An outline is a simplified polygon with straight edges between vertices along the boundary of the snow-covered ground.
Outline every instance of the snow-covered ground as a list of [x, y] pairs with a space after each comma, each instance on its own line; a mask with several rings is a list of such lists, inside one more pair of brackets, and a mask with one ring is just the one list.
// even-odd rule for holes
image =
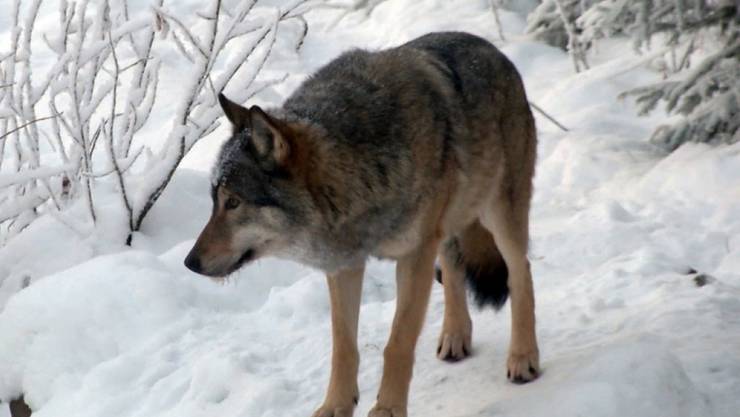
[[[410, 416], [525, 416], [736, 417], [740, 411], [740, 146], [686, 145], [667, 157], [645, 140], [663, 117], [637, 118], [632, 104], [615, 99], [620, 92], [658, 77], [634, 64], [639, 61], [626, 42], [613, 41], [602, 46], [591, 70], [575, 75], [564, 52], [532, 41], [522, 34], [525, 17], [512, 11], [501, 11], [507, 42], [500, 41], [487, 1], [391, 0], [379, 6], [366, 21], [356, 12], [329, 29], [338, 12], [325, 9], [309, 14], [310, 33], [299, 55], [279, 50], [267, 66], [268, 72], [291, 71], [288, 82], [260, 97], [260, 103], [277, 104], [311, 71], [349, 47], [389, 47], [430, 31], [457, 29], [479, 34], [498, 44], [522, 72], [530, 98], [571, 129], [563, 133], [538, 114], [539, 154], [533, 210], [531, 259], [536, 290], [539, 340], [544, 374], [536, 382], [520, 386], [507, 383], [504, 368], [510, 328], [507, 308], [495, 316], [490, 310], [474, 312], [474, 356], [454, 366], [437, 360], [434, 355], [443, 312], [442, 287], [435, 286], [424, 332], [419, 343], [409, 406]], [[328, 376], [331, 350], [328, 295], [321, 274], [295, 264], [267, 259], [246, 268], [224, 286], [188, 272], [181, 263], [209, 214], [208, 170], [225, 132], [222, 128], [195, 147], [134, 241], [133, 250], [109, 240], [118, 226], [113, 219], [92, 236], [78, 236], [52, 218], [41, 219], [0, 250], [0, 399], [6, 401], [23, 393], [37, 416], [178, 416], [307, 417], [322, 400]], [[359, 334], [361, 355], [360, 383], [361, 397], [356, 415], [364, 416], [372, 405], [380, 377], [382, 352], [394, 310], [393, 265], [372, 261], [366, 275]], [[114, 219], [115, 195], [111, 190], [109, 218]], [[176, 76], [161, 94], [176, 87]]]

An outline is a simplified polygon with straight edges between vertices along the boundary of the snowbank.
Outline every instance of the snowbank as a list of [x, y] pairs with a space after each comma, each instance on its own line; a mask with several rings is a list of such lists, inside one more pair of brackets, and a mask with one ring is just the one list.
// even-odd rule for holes
[[[353, 13], [335, 25], [336, 12], [324, 10], [311, 13], [311, 30], [299, 57], [285, 50], [267, 65], [267, 72], [292, 74], [285, 84], [260, 96], [261, 103], [276, 104], [305, 76], [343, 50], [357, 46], [376, 48], [394, 45], [431, 30], [457, 29], [475, 32], [499, 44], [522, 72], [530, 98], [571, 129], [566, 134], [538, 116], [539, 153], [532, 218], [532, 264], [537, 296], [538, 326], [544, 373], [539, 381], [519, 387], [506, 382], [504, 367], [509, 331], [509, 313], [474, 312], [474, 357], [453, 366], [436, 360], [434, 353], [444, 305], [441, 288], [435, 285], [426, 326], [419, 344], [409, 409], [412, 416], [526, 416], [735, 417], [740, 406], [740, 190], [740, 146], [686, 145], [668, 157], [645, 143], [660, 115], [638, 119], [630, 103], [615, 100], [618, 92], [656, 76], [645, 69], [628, 70], [641, 58], [629, 55], [627, 44], [603, 51], [591, 70], [575, 76], [565, 53], [522, 37], [523, 17], [505, 10], [501, 15], [509, 43], [501, 43], [486, 1], [466, 2], [391, 0], [380, 5], [367, 20]], [[96, 235], [76, 235], [54, 219], [41, 219], [0, 251], [0, 310], [0, 398], [4, 401], [23, 393], [37, 416], [184, 417], [223, 415], [251, 417], [308, 416], [323, 398], [330, 360], [329, 306], [323, 278], [317, 272], [286, 262], [266, 260], [246, 268], [224, 286], [186, 271], [181, 262], [210, 211], [207, 170], [225, 133], [221, 130], [198, 144], [150, 215], [130, 250], [117, 241], [121, 224], [104, 218]], [[360, 325], [360, 402], [356, 415], [364, 416], [372, 405], [380, 375], [382, 351], [394, 311], [393, 265], [372, 261], [366, 275]], [[113, 188], [97, 192], [116, 206]], [[697, 273], [706, 275], [705, 285], [697, 286]]]

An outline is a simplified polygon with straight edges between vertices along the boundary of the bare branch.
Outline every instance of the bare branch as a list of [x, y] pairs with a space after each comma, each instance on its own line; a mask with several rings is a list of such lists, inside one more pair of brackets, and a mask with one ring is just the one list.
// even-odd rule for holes
[[541, 114], [545, 117], [562, 130], [568, 133], [569, 129], [564, 126], [555, 119], [534, 103], [530, 101], [529, 103], [531, 107]]
[[177, 18], [170, 14], [166, 12], [161, 8], [157, 7], [153, 7], [156, 13], [158, 13], [165, 18], [174, 24], [185, 36], [185, 37], [193, 48], [195, 48], [204, 58], [208, 58], [207, 57], [206, 49], [201, 45], [193, 33], [188, 29], [186, 25]]
[[589, 68], [586, 58], [585, 53], [580, 41], [574, 25], [567, 16], [561, 0], [554, 0], [560, 17], [568, 35], [568, 46], [567, 44], [568, 51], [572, 59], [575, 71], [580, 73], [581, 69], [581, 64], [583, 64], [585, 70]]
[[499, 13], [499, 5], [497, 0], [490, 0], [490, 3], [495, 19], [499, 36], [502, 41], [506, 41], [505, 36], [504, 38], [503, 28], [500, 20]]
[[[162, 8], [163, 0], [155, 0], [154, 19], [130, 18], [126, 0], [115, 8], [120, 14], [112, 13], [110, 0], [65, 2], [59, 9], [55, 32], [34, 35], [34, 42], [45, 42], [57, 59], [34, 86], [30, 81], [30, 40], [34, 28], [29, 23], [38, 8], [20, 8], [21, 0], [15, 0], [14, 26], [20, 30], [11, 31], [10, 53], [0, 56], [0, 160], [14, 161], [15, 172], [0, 176], [0, 184], [7, 189], [0, 198], [0, 211], [4, 229], [17, 232], [44, 212], [58, 217], [69, 203], [80, 199], [89, 212], [92, 228], [97, 220], [93, 185], [97, 178], [115, 174], [108, 180], [115, 182], [128, 217], [129, 231], [139, 230], [147, 213], [167, 186], [180, 162], [196, 141], [212, 132], [219, 124], [215, 97], [229, 82], [238, 80], [242, 98], [250, 97], [284, 80], [287, 75], [277, 79], [255, 82], [275, 44], [278, 23], [295, 18], [302, 26], [295, 40], [296, 51], [300, 49], [308, 32], [308, 24], [302, 15], [310, 1], [290, 0], [266, 20], [261, 13], [251, 13], [258, 0], [243, 0], [227, 11], [221, 0], [210, 0], [208, 6], [195, 17], [209, 27], [204, 34], [195, 33], [187, 21]], [[159, 157], [148, 160], [145, 187], [142, 201], [132, 200], [129, 177], [141, 174], [132, 169], [141, 155], [151, 153], [148, 145], [132, 147], [138, 132], [145, 124], [156, 107], [159, 69], [163, 65], [153, 44], [158, 39], [165, 39], [194, 64], [183, 97], [174, 104], [176, 110], [171, 132]], [[40, 169], [38, 159], [38, 141], [46, 140], [59, 161]], [[35, 117], [37, 103], [48, 103], [52, 116]], [[232, 40], [248, 38], [248, 43], [236, 47], [226, 56]], [[120, 47], [133, 52], [132, 62], [124, 64]], [[17, 144], [6, 148], [14, 154], [2, 156], [6, 144]], [[100, 158], [100, 152], [105, 152], [110, 163]]]
[[172, 33], [172, 37], [177, 48], [189, 62], [193, 64], [195, 63], [195, 59], [193, 57], [187, 49], [177, 33], [173, 31]]
[[119, 73], [123, 73], [127, 71], [127, 70], [136, 66], [143, 62], [144, 62], [148, 60], [152, 58], [148, 57], [145, 57], [147, 58], [143, 58], [139, 59], [132, 63], [120, 69]]
[[25, 128], [26, 127], [38, 122], [58, 117], [58, 115], [51, 115], [53, 116], [48, 116], [32, 120], [9, 131], [2, 135], [0, 135], [0, 140], [4, 139], [10, 135]]
[[5, 203], [0, 208], [0, 223], [13, 219], [26, 211], [33, 210], [45, 203], [50, 197], [48, 193], [45, 189], [37, 188], [32, 191], [15, 199]]
[[[119, 169], [122, 174], [126, 174], [129, 170], [143, 153], [145, 147], [140, 147], [138, 150], [126, 158], [121, 160], [117, 160], [116, 163], [118, 165]], [[107, 176], [112, 174], [115, 172], [115, 168], [112, 167], [108, 169], [100, 172], [83, 172], [80, 174], [93, 178], [99, 178]]]
[[295, 51], [298, 52], [301, 48], [303, 45], [305, 41], [305, 39], [308, 33], [308, 24], [305, 18], [301, 15], [297, 16], [291, 18], [296, 19], [301, 23], [302, 29], [299, 39], [295, 47]]
[[22, 171], [12, 174], [0, 175], [0, 189], [2, 189], [10, 186], [22, 184], [39, 179], [52, 177], [62, 174], [75, 167], [71, 164], [54, 167], [43, 167]]
[[[168, 141], [171, 147], [160, 157], [172, 164], [162, 171], [162, 180], [152, 184], [142, 205], [137, 214], [134, 229], [139, 230], [144, 219], [171, 179], [179, 163], [197, 140], [214, 129], [216, 116], [211, 106], [203, 107], [204, 100], [201, 95], [209, 93], [203, 90], [210, 81], [209, 75], [220, 54], [228, 42], [238, 36], [235, 27], [244, 19], [255, 3], [255, 1], [240, 3], [242, 9], [234, 14], [230, 22], [220, 22], [221, 1], [214, 1], [214, 11], [206, 16], [217, 16], [212, 20], [213, 28], [208, 39], [207, 58], [197, 73], [192, 86], [192, 92], [176, 119]], [[242, 50], [235, 56], [230, 58], [230, 63], [222, 73], [214, 80], [212, 90], [221, 91], [245, 64], [257, 47], [269, 38], [269, 45], [257, 62], [252, 62], [252, 72], [247, 76], [241, 77], [242, 83], [248, 85], [252, 83], [263, 66], [274, 44], [277, 25], [282, 21], [299, 15], [298, 9], [308, 2], [305, 0], [297, 0], [284, 11], [277, 11], [270, 27], [264, 27], [256, 40], [252, 41], [251, 46]], [[219, 33], [217, 29], [219, 25], [226, 26], [225, 32]], [[198, 117], [191, 117], [191, 112]], [[243, 32], [243, 28], [238, 32]]]
[[282, 76], [282, 77], [270, 80], [264, 81], [260, 86], [256, 88], [248, 94], [247, 99], [250, 99], [270, 87], [281, 84], [283, 82], [287, 79], [289, 74], [287, 73]]
[[[116, 118], [115, 108], [116, 109], [118, 78], [119, 80], [120, 68], [118, 59], [110, 30], [109, 31], [109, 42], [114, 64], [114, 85], [111, 100], [111, 109], [109, 123], [109, 131], [107, 135], [108, 153], [119, 185], [121, 198], [127, 213], [128, 219], [129, 233], [133, 232], [133, 213], [132, 206], [130, 202], [122, 172], [117, 162], [114, 147], [114, 126]], [[130, 236], [126, 241], [130, 245]]]

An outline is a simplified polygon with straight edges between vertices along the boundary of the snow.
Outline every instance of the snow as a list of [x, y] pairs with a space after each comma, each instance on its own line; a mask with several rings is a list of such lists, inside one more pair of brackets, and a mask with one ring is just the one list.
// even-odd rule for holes
[[[634, 105], [616, 98], [620, 92], [660, 76], [634, 64], [645, 58], [633, 55], [628, 40], [601, 50], [588, 71], [575, 75], [566, 53], [523, 37], [524, 17], [516, 12], [500, 11], [507, 42], [500, 42], [487, 1], [465, 2], [391, 0], [378, 6], [366, 22], [355, 12], [334, 25], [338, 12], [326, 9], [309, 14], [309, 34], [298, 56], [277, 35], [277, 54], [268, 61], [262, 80], [291, 73], [287, 81], [260, 94], [254, 102], [275, 105], [315, 68], [349, 47], [386, 48], [432, 30], [461, 29], [477, 33], [497, 43], [522, 72], [530, 99], [571, 129], [564, 133], [538, 114], [539, 150], [531, 223], [531, 251], [543, 376], [529, 385], [508, 384], [504, 369], [510, 330], [510, 312], [473, 311], [474, 356], [456, 365], [439, 362], [434, 354], [443, 311], [442, 287], [435, 285], [424, 331], [420, 339], [409, 405], [410, 416], [527, 416], [736, 417], [740, 404], [740, 167], [740, 144], [715, 146], [687, 144], [668, 156], [647, 143], [648, 136], [665, 115], [637, 118]], [[84, 220], [71, 224], [44, 216], [0, 248], [0, 399], [5, 402], [23, 393], [37, 416], [246, 416], [308, 416], [321, 403], [328, 378], [331, 349], [328, 296], [322, 274], [293, 263], [266, 259], [243, 269], [233, 280], [221, 285], [187, 271], [181, 263], [210, 212], [209, 169], [227, 128], [223, 126], [195, 146], [128, 248], [119, 240], [126, 230], [114, 184], [102, 182], [95, 188], [100, 217], [96, 230]], [[364, 416], [373, 405], [382, 367], [382, 351], [395, 308], [394, 266], [373, 260], [367, 268], [360, 319], [360, 401], [355, 415]], [[159, 95], [176, 91], [176, 83], [164, 76]], [[704, 286], [695, 284], [697, 272], [711, 277]], [[145, 131], [153, 141], [162, 140], [155, 127]], [[84, 205], [70, 210], [86, 220]], [[163, 59], [163, 71], [175, 71], [173, 63]], [[183, 11], [196, 4], [183, 1]], [[168, 115], [152, 115], [162, 122]]]

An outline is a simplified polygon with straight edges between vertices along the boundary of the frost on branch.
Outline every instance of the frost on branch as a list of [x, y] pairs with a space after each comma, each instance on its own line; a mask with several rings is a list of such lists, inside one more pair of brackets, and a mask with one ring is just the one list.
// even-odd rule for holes
[[[245, 101], [252, 95], [284, 79], [254, 82], [273, 48], [281, 21], [292, 20], [303, 26], [302, 37], [308, 30], [302, 16], [307, 0], [299, 0], [283, 3], [280, 8], [260, 6], [256, 0], [234, 1], [213, 0], [204, 3], [203, 9], [188, 16], [181, 16], [163, 0], [154, 0], [149, 10], [130, 10], [127, 1], [87, 0], [76, 2], [59, 1], [56, 24], [43, 29], [35, 25], [42, 1], [25, 2], [14, 0], [11, 9], [12, 23], [7, 50], [0, 49], [0, 229], [3, 233], [0, 245], [23, 229], [41, 214], [48, 213], [83, 232], [92, 230], [97, 220], [96, 184], [113, 184], [120, 196], [120, 204], [129, 232], [125, 239], [128, 243], [168, 184], [181, 160], [198, 140], [214, 130], [220, 115], [216, 101], [217, 94], [228, 86], [236, 100]], [[158, 91], [163, 56], [174, 50], [190, 63], [177, 68], [185, 80], [178, 96], [160, 98]], [[174, 109], [165, 143], [147, 143], [139, 134], [157, 109]], [[32, 62], [40, 42], [56, 57], [56, 62], [40, 70]], [[86, 219], [65, 219], [65, 209], [80, 204], [85, 206]], [[303, 42], [298, 38], [296, 48]]]
[[[667, 81], [629, 91], [625, 95], [636, 97], [642, 114], [648, 113], [664, 102], [669, 113], [683, 116], [682, 120], [672, 126], [661, 126], [653, 133], [652, 140], [671, 151], [687, 141], [722, 143], [739, 141], [740, 65], [738, 39], [740, 35], [740, 15], [734, 0], [545, 0], [528, 16], [528, 31], [541, 40], [568, 50], [573, 59], [576, 72], [586, 66], [586, 52], [604, 38], [626, 37], [631, 39], [634, 48], [638, 53], [659, 48], [650, 54], [650, 60], [658, 63]], [[698, 50], [705, 52], [715, 50], [718, 43], [721, 49], [697, 63], [691, 63]]]
[[705, 59], [682, 79], [664, 82], [630, 91], [625, 94], [637, 97], [641, 115], [650, 112], [661, 102], [665, 102], [667, 112], [686, 116], [676, 124], [660, 126], [653, 134], [651, 140], [669, 150], [673, 150], [688, 141], [710, 143], [732, 143], [740, 141], [740, 31], [736, 30], [727, 34], [726, 43], [720, 51]]
[[600, 39], [608, 37], [621, 36], [631, 38], [635, 49], [639, 51], [642, 47], [650, 48], [653, 38], [657, 34], [665, 34], [667, 45], [675, 45], [683, 33], [717, 25], [725, 20], [736, 11], [733, 5], [724, 5], [725, 0], [545, 0], [527, 17], [527, 31], [546, 43], [577, 53], [590, 49]]
[[527, 32], [534, 34], [536, 38], [545, 42], [551, 45], [566, 49], [569, 40], [566, 28], [566, 22], [574, 22], [579, 15], [583, 13], [582, 5], [583, 2], [579, 0], [544, 0], [527, 16]]
[[[300, 19], [300, 9], [306, 1], [294, 1], [284, 9], [275, 9], [262, 18], [252, 18], [250, 15], [257, 1], [239, 1], [226, 13], [220, 0], [214, 0], [205, 13], [199, 15], [206, 27], [203, 35], [196, 34], [174, 14], [163, 8], [156, 8], [157, 22], [165, 22], [177, 42], [179, 50], [194, 64], [184, 88], [185, 94], [178, 104], [167, 141], [163, 149], [146, 169], [149, 180], [145, 182], [140, 192], [134, 199], [134, 213], [133, 231], [139, 230], [145, 217], [166, 187], [179, 163], [197, 141], [217, 128], [216, 121], [221, 115], [217, 102], [217, 95], [240, 73], [233, 97], [243, 103], [257, 90], [250, 89], [271, 51], [276, 39], [279, 22], [290, 19]], [[226, 49], [235, 39], [239, 39], [234, 56], [227, 60], [223, 56]], [[217, 72], [212, 71], [218, 61], [223, 63], [223, 69]]]
[[536, 38], [569, 51], [576, 73], [587, 68], [586, 51], [588, 47], [582, 38], [580, 29], [576, 24], [576, 18], [584, 12], [589, 3], [585, 0], [544, 0], [528, 17], [527, 31], [534, 34]]

